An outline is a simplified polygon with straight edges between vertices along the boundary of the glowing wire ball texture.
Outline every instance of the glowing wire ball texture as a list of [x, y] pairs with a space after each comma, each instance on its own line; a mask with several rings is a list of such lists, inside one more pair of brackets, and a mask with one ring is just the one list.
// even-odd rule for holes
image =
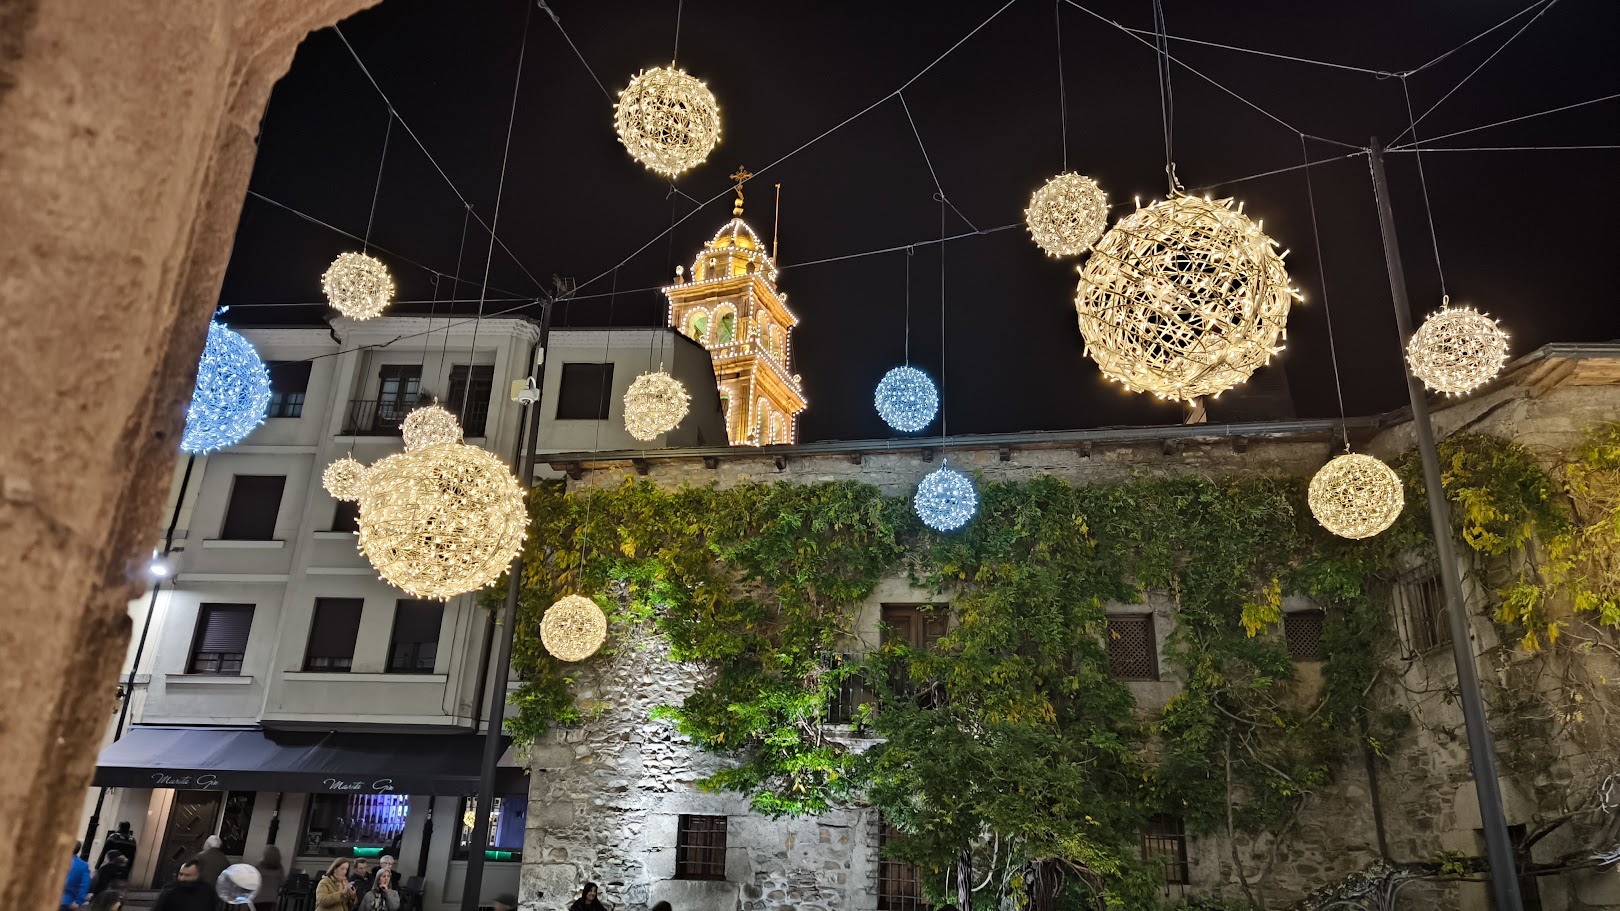
[[367, 467], [350, 456], [344, 456], [328, 465], [323, 472], [322, 479], [323, 486], [330, 495], [339, 500], [355, 502], [360, 499], [364, 489]]
[[594, 600], [578, 595], [568, 595], [555, 602], [543, 615], [541, 625], [541, 640], [547, 651], [560, 660], [571, 662], [582, 661], [594, 654], [605, 642], [608, 626], [606, 615]]
[[322, 286], [329, 303], [343, 315], [356, 320], [365, 320], [379, 316], [391, 304], [395, 290], [394, 283], [386, 267], [380, 260], [362, 253], [347, 252], [339, 255], [322, 276]]
[[387, 456], [369, 468], [359, 502], [358, 547], [385, 581], [417, 597], [441, 600], [485, 587], [497, 579], [521, 549], [528, 520], [523, 491], [503, 461], [479, 447], [456, 443], [442, 443]]
[[181, 446], [188, 453], [199, 454], [231, 446], [243, 439], [264, 420], [271, 393], [268, 370], [251, 344], [243, 336], [216, 322], [210, 324], [198, 371], [193, 397], [189, 405]]
[[1407, 349], [1408, 362], [1411, 370], [1430, 389], [1452, 395], [1466, 394], [1499, 374], [1508, 356], [1507, 336], [1489, 316], [1467, 307], [1450, 307], [1449, 303], [1430, 315], [1410, 339]]
[[939, 531], [953, 531], [966, 525], [976, 512], [978, 497], [971, 481], [966, 475], [943, 466], [922, 478], [914, 495], [914, 509], [919, 518], [930, 527]]
[[1403, 510], [1404, 496], [1401, 480], [1390, 467], [1376, 458], [1364, 454], [1346, 453], [1335, 458], [1322, 467], [1311, 480], [1308, 489], [1308, 505], [1317, 521], [1331, 533], [1348, 539], [1363, 539], [1380, 533], [1391, 526]]
[[905, 432], [921, 431], [933, 421], [939, 410], [939, 397], [934, 383], [924, 371], [908, 366], [900, 366], [887, 372], [876, 387], [875, 406], [880, 417], [892, 428]]
[[688, 413], [690, 397], [682, 383], [663, 371], [641, 374], [630, 386], [623, 398], [625, 428], [637, 440], [650, 441], [667, 432], [676, 428]]
[[1219, 393], [1243, 381], [1282, 349], [1290, 303], [1299, 296], [1292, 287], [1274, 241], [1228, 201], [1178, 195], [1147, 205], [1122, 219], [1100, 239], [1081, 271], [1076, 305], [1087, 352], [1108, 379], [1123, 383], [1128, 390], [1149, 392], [1166, 399], [1187, 400]]
[[704, 83], [681, 70], [671, 67], [649, 69], [639, 73], [621, 93], [615, 106], [615, 127], [620, 140], [632, 157], [656, 173], [671, 178], [702, 163], [719, 141], [720, 117], [716, 100]]
[[1093, 179], [1073, 172], [1065, 172], [1052, 178], [1034, 193], [1024, 213], [1026, 225], [1035, 243], [1050, 256], [1057, 258], [1078, 256], [1090, 249], [1106, 228], [1108, 204], [1106, 195]]
[[446, 443], [462, 443], [463, 431], [455, 416], [436, 403], [413, 409], [400, 424], [404, 447], [408, 451]]

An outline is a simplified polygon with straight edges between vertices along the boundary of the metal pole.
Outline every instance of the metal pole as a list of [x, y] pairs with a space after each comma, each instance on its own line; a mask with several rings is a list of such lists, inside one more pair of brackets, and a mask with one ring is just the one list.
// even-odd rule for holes
[[[1483, 702], [1451, 530], [1449, 512], [1442, 485], [1442, 474], [1425, 391], [1416, 377], [1406, 370], [1406, 380], [1422, 463], [1427, 497], [1452, 639], [1452, 648], [1486, 847], [1492, 893], [1497, 911], [1522, 911], [1514, 852], [1509, 836], [1496, 767], [1494, 744]], [[1369, 150], [1373, 186], [1403, 355], [1413, 333], [1405, 280], [1384, 168], [1383, 147], [1375, 136]]]
[[[461, 911], [477, 911], [480, 905], [490, 814], [493, 808], [495, 775], [502, 750], [502, 733], [522, 571], [522, 552], [510, 565], [508, 586], [498, 639], [495, 670], [491, 678], [486, 735], [467, 866], [460, 906]], [[541, 412], [541, 399], [526, 406], [527, 439], [518, 481], [526, 492], [531, 488]], [[542, 357], [547, 347], [554, 299], [545, 303], [542, 313], [539, 346]], [[544, 367], [531, 364], [536, 373], [536, 388], [543, 391]]]

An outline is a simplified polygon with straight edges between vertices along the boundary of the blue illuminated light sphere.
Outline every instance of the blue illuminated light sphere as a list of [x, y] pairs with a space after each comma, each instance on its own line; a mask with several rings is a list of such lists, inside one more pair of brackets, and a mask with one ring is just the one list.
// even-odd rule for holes
[[188, 453], [204, 453], [233, 445], [244, 438], [263, 421], [271, 394], [267, 368], [251, 344], [241, 335], [216, 322], [211, 324], [199, 366], [193, 398], [189, 406], [181, 448]]
[[921, 370], [907, 366], [892, 368], [882, 379], [876, 388], [875, 407], [880, 416], [892, 428], [905, 432], [916, 432], [928, 426], [939, 412], [939, 398], [935, 385], [929, 376]]
[[914, 495], [914, 510], [924, 523], [938, 531], [953, 531], [965, 526], [975, 513], [978, 501], [976, 492], [970, 479], [964, 474], [943, 466], [922, 478]]

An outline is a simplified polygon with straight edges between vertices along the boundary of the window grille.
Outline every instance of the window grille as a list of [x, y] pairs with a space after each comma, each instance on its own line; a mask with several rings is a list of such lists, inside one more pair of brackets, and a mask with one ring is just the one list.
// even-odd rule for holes
[[1144, 861], [1157, 861], [1161, 867], [1166, 885], [1184, 885], [1190, 883], [1190, 875], [1187, 851], [1187, 842], [1183, 820], [1177, 816], [1166, 814], [1158, 814], [1151, 817], [1141, 837], [1141, 856]]
[[725, 880], [726, 830], [727, 816], [694, 815], [681, 814], [678, 819], [675, 879], [694, 880]]
[[883, 848], [904, 837], [896, 827], [887, 822], [880, 822], [879, 843], [879, 876], [878, 911], [930, 911], [931, 907], [923, 898], [920, 870], [913, 865], [888, 858]]
[[1285, 613], [1283, 620], [1284, 635], [1289, 656], [1296, 662], [1322, 661], [1327, 658], [1322, 642], [1322, 635], [1325, 618], [1325, 613], [1319, 609]]
[[1107, 624], [1110, 673], [1115, 679], [1129, 681], [1153, 681], [1159, 679], [1153, 616], [1149, 614], [1108, 616]]
[[[852, 724], [859, 707], [876, 701], [876, 694], [867, 680], [864, 672], [857, 672], [844, 677], [831, 692], [825, 718], [827, 724]], [[829, 662], [829, 667], [835, 669], [859, 663], [859, 658], [849, 655], [840, 655]]]
[[1443, 588], [1437, 565], [1430, 563], [1402, 574], [1392, 586], [1391, 597], [1398, 628], [1404, 641], [1413, 653], [1420, 653], [1449, 644], [1452, 640]]

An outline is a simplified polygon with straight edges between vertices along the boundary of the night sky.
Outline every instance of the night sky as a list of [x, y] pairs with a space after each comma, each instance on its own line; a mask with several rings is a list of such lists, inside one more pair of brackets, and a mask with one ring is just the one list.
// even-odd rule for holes
[[[706, 163], [677, 180], [682, 197], [624, 153], [613, 132], [611, 104], [544, 10], [532, 9], [497, 233], [539, 282], [570, 275], [585, 287], [558, 320], [573, 325], [661, 325], [665, 299], [656, 291], [730, 215], [730, 194], [721, 195], [613, 274], [612, 266], [726, 188], [739, 164], [754, 170], [746, 217], [764, 237], [772, 231], [774, 183], [782, 183], [780, 285], [802, 322], [793, 344], [811, 406], [800, 421], [804, 441], [893, 436], [872, 411], [871, 388], [903, 355], [907, 256], [900, 251], [816, 265], [813, 261], [939, 238], [934, 179], [895, 97], [766, 171], [766, 166], [898, 88], [999, 8], [995, 2], [737, 3], [685, 0], [678, 63], [710, 84], [722, 107], [722, 142]], [[1073, 307], [1075, 263], [1046, 258], [1020, 224], [1029, 194], [1063, 165], [1054, 2], [1018, 0], [903, 92], [944, 191], [961, 214], [947, 213], [947, 233], [1016, 226], [945, 245], [945, 397], [952, 434], [1177, 423], [1181, 408], [1107, 384], [1082, 352]], [[1620, 335], [1611, 275], [1620, 150], [1433, 153], [1423, 156], [1449, 294], [1500, 318], [1517, 356], [1549, 341], [1608, 341]], [[339, 26], [404, 119], [487, 223], [493, 217], [515, 72], [529, 8], [520, 0], [389, 0]], [[1287, 350], [1268, 370], [1286, 370], [1298, 417], [1337, 416], [1324, 302], [1302, 170], [1219, 187], [1219, 182], [1302, 163], [1299, 135], [1178, 66], [1173, 74], [1175, 162], [1184, 186], [1239, 197], [1283, 248], [1305, 303], [1291, 312]], [[274, 93], [262, 126], [252, 190], [357, 235], [366, 233], [388, 108], [332, 29], [311, 35]], [[1524, 0], [1411, 0], [1165, 2], [1169, 34], [1380, 70], [1412, 70], [1526, 7]], [[1115, 204], [1164, 196], [1164, 142], [1153, 48], [1080, 9], [1060, 7], [1070, 168], [1097, 178]], [[1325, 162], [1311, 169], [1347, 410], [1354, 416], [1404, 405], [1399, 353], [1365, 156]], [[1418, 127], [1426, 138], [1620, 92], [1609, 44], [1620, 10], [1608, 0], [1558, 1]], [[1303, 132], [1359, 146], [1407, 127], [1401, 81], [1171, 41], [1172, 54]], [[359, 244], [251, 196], [246, 201], [221, 299], [238, 325], [319, 325], [326, 315], [318, 279], [334, 256]], [[426, 299], [452, 294], [464, 218], [459, 199], [396, 121], [391, 135], [371, 234], [407, 302]], [[639, 69], [670, 62], [678, 3], [551, 0], [551, 7], [607, 90], [616, 94]], [[1620, 145], [1620, 99], [1437, 142], [1438, 146]], [[1416, 320], [1440, 303], [1440, 288], [1413, 154], [1390, 154], [1388, 168]], [[911, 362], [940, 376], [940, 245], [911, 256]], [[1536, 9], [1408, 80], [1420, 115], [1543, 9]], [[541, 291], [498, 247], [489, 274], [492, 313]], [[490, 242], [475, 221], [466, 233], [458, 297], [477, 299]], [[1152, 29], [1151, 3], [1086, 0], [1088, 9], [1131, 28]], [[1337, 159], [1350, 150], [1312, 140], [1312, 159]], [[430, 305], [402, 304], [393, 314], [428, 314]]]

